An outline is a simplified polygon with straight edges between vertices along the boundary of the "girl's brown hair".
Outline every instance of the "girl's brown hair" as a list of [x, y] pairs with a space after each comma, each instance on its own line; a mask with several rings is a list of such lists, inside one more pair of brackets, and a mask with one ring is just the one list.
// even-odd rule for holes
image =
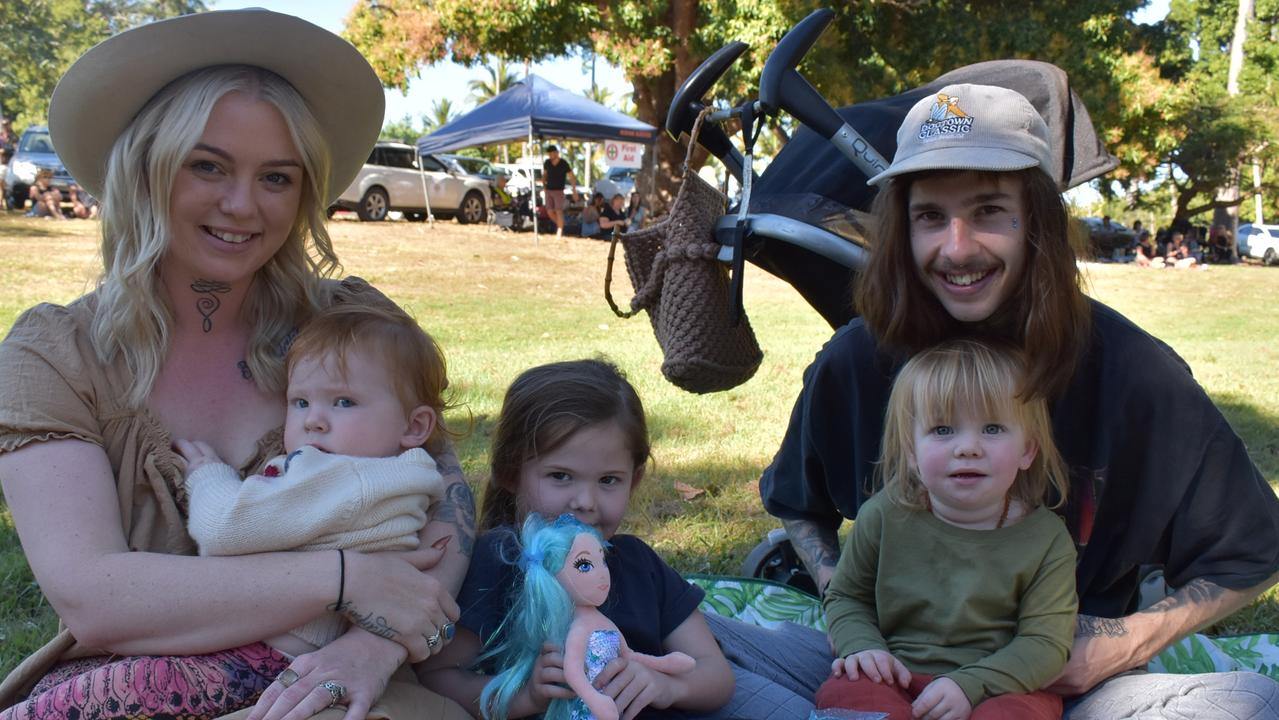
[[1079, 235], [1053, 180], [1036, 167], [1007, 173], [947, 170], [903, 175], [890, 179], [875, 198], [873, 209], [876, 224], [867, 265], [854, 290], [858, 309], [874, 336], [887, 348], [910, 355], [952, 338], [974, 334], [960, 326], [922, 281], [911, 248], [909, 206], [911, 186], [920, 177], [972, 173], [982, 180], [1014, 177], [1021, 188], [1026, 215], [1026, 261], [1023, 274], [1013, 294], [979, 333], [1017, 344], [1025, 356], [1026, 373], [1018, 395], [1056, 398], [1066, 387], [1090, 334], [1090, 312], [1075, 259]]
[[1046, 401], [1038, 396], [1019, 400], [1017, 390], [1023, 380], [1024, 368], [1020, 353], [1010, 347], [983, 344], [969, 339], [948, 342], [917, 354], [902, 368], [894, 383], [887, 408], [884, 436], [877, 477], [891, 501], [916, 510], [925, 510], [927, 492], [914, 469], [914, 440], [917, 423], [929, 426], [950, 423], [960, 408], [971, 409], [986, 417], [1010, 417], [1020, 424], [1028, 439], [1034, 441], [1039, 449], [1029, 469], [1020, 472], [1009, 492], [1028, 510], [1044, 505], [1056, 508], [1065, 501], [1068, 485], [1068, 472], [1054, 442]]
[[334, 357], [340, 373], [346, 375], [346, 359], [352, 351], [367, 351], [385, 362], [390, 376], [396, 384], [396, 392], [406, 412], [423, 405], [431, 407], [436, 413], [435, 426], [424, 446], [432, 455], [446, 448], [446, 438], [454, 435], [445, 425], [443, 412], [455, 406], [447, 397], [448, 384], [446, 363], [441, 347], [407, 313], [390, 303], [367, 304], [359, 303], [339, 303], [321, 311], [305, 324], [289, 348], [285, 360], [286, 369], [291, 372], [295, 364], [302, 358]]
[[532, 368], [521, 373], [507, 390], [493, 435], [491, 454], [491, 476], [482, 501], [480, 531], [517, 524], [516, 496], [522, 467], [528, 461], [556, 449], [582, 428], [606, 422], [616, 422], [626, 437], [635, 468], [643, 468], [651, 455], [643, 406], [636, 392], [617, 367], [603, 359], [584, 359], [553, 363]]

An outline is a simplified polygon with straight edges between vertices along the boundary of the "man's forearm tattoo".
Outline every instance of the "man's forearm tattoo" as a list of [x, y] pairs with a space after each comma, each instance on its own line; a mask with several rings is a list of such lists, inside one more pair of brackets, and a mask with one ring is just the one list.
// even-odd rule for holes
[[231, 288], [228, 284], [216, 281], [202, 280], [196, 280], [190, 287], [196, 294], [204, 296], [197, 299], [196, 306], [203, 319], [202, 324], [203, 331], [208, 334], [212, 329], [212, 316], [219, 308], [221, 303], [217, 295], [229, 292]]
[[[458, 480], [447, 487], [444, 497], [432, 511], [432, 519], [452, 524], [456, 530], [456, 535], [460, 551], [467, 557], [472, 556], [476, 532], [476, 510], [474, 496], [468, 484], [462, 480]], [[441, 474], [447, 476], [453, 473], [441, 466]], [[459, 478], [461, 474], [459, 466], [456, 471]]]
[[1210, 604], [1216, 603], [1225, 594], [1225, 589], [1203, 578], [1196, 578], [1185, 585], [1176, 592], [1144, 609], [1141, 613], [1157, 613], [1169, 611], [1187, 605]]
[[1077, 615], [1077, 622], [1076, 637], [1120, 637], [1129, 633], [1123, 618], [1106, 618], [1084, 615]]
[[351, 602], [347, 601], [338, 606], [336, 602], [329, 605], [329, 610], [338, 612], [349, 620], [354, 625], [370, 633], [386, 639], [393, 639], [401, 633], [390, 625], [383, 616], [374, 616], [372, 612], [362, 614], [355, 610]]
[[801, 560], [813, 575], [816, 582], [818, 567], [835, 567], [839, 557], [837, 532], [823, 528], [813, 522], [801, 520], [788, 520], [783, 523], [793, 547]]

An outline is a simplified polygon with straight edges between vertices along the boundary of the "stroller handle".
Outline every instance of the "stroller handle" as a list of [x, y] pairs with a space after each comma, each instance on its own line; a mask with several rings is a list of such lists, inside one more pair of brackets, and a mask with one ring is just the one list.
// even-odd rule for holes
[[[745, 42], [735, 41], [718, 50], [710, 56], [689, 75], [674, 96], [667, 117], [665, 127], [669, 134], [678, 142], [682, 134], [691, 134], [694, 122], [705, 106], [702, 99], [723, 74], [749, 47]], [[696, 141], [719, 159], [734, 178], [742, 180], [744, 169], [744, 159], [720, 126], [709, 123], [703, 125]]]
[[[782, 109], [790, 110], [785, 86], [799, 77], [796, 69], [799, 63], [835, 16], [832, 10], [823, 8], [812, 12], [784, 35], [767, 59], [760, 78], [759, 98], [765, 112], [771, 116]], [[812, 126], [828, 139], [838, 126], [838, 122], [830, 129]], [[822, 99], [821, 104], [829, 106]], [[809, 86], [810, 91], [817, 93]]]
[[763, 111], [770, 116], [783, 109], [831, 142], [869, 177], [886, 170], [889, 164], [881, 154], [852, 127], [848, 125], [821, 95], [796, 69], [799, 62], [834, 18], [834, 11], [820, 8], [809, 15], [786, 33], [769, 56], [761, 73], [759, 98]]

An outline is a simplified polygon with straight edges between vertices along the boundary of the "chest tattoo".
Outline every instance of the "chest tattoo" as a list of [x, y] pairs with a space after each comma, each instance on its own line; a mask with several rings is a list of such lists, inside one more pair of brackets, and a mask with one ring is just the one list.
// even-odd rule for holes
[[189, 287], [200, 296], [196, 302], [196, 307], [203, 319], [202, 327], [205, 334], [212, 331], [212, 316], [219, 309], [221, 302], [217, 295], [230, 292], [230, 286], [222, 282], [203, 280], [197, 280]]

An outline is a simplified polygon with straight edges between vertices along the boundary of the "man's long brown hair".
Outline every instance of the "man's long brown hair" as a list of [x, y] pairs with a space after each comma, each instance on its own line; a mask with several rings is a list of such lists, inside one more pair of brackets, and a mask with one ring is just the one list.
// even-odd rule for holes
[[[1090, 333], [1090, 313], [1076, 261], [1078, 231], [1074, 229], [1065, 203], [1052, 180], [1037, 167], [1008, 173], [964, 171], [937, 171], [899, 176], [888, 181], [874, 200], [873, 213], [876, 222], [867, 267], [859, 277], [855, 291], [857, 308], [874, 336], [886, 349], [911, 355], [947, 340], [963, 337], [987, 337], [1013, 343], [1025, 355], [1026, 375], [1018, 396], [1054, 399], [1066, 388]], [[909, 202], [912, 183], [922, 177], [968, 172], [983, 180], [1012, 176], [1022, 188], [1027, 246], [1023, 274], [1013, 293], [989, 320], [967, 326], [953, 318], [923, 281], [915, 264], [910, 241]]]

